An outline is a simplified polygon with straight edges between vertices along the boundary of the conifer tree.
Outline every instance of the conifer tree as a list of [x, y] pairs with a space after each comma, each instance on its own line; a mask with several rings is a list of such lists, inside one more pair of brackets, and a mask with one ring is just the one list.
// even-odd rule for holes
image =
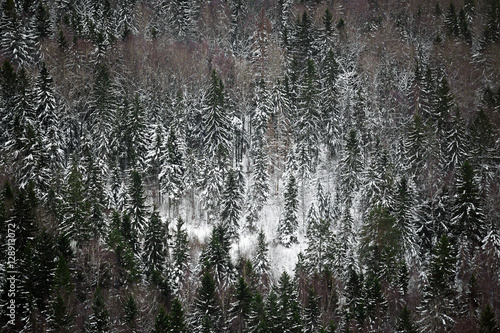
[[263, 289], [267, 288], [269, 283], [270, 265], [268, 255], [268, 251], [269, 251], [264, 232], [261, 229], [258, 235], [258, 241], [255, 255], [252, 262], [253, 266], [259, 282], [259, 286]]
[[302, 323], [300, 313], [300, 306], [298, 301], [298, 297], [295, 284], [293, 280], [286, 271], [281, 274], [277, 284], [277, 320], [278, 326], [281, 332], [300, 332], [302, 328]]
[[88, 218], [89, 214], [89, 206], [85, 194], [85, 188], [83, 182], [83, 177], [76, 161], [74, 162], [68, 175], [66, 189], [64, 215], [62, 223], [60, 227], [62, 233], [71, 239], [80, 242], [88, 239], [90, 235], [90, 227]]
[[165, 245], [166, 237], [164, 228], [158, 212], [154, 205], [145, 234], [144, 247], [144, 261], [148, 274], [161, 273], [163, 270], [163, 265], [165, 261], [166, 250]]
[[184, 309], [183, 311], [182, 305], [178, 298], [175, 298], [172, 302], [171, 310], [169, 316], [169, 324], [171, 332], [177, 332], [182, 333], [187, 332], [187, 326], [185, 320]]
[[295, 177], [291, 174], [290, 174], [284, 195], [285, 204], [284, 211], [284, 216], [280, 220], [278, 228], [278, 236], [281, 242], [284, 246], [288, 247], [292, 244], [297, 242], [297, 237], [296, 233], [298, 228], [297, 209], [298, 211], [297, 188]]
[[205, 332], [218, 332], [221, 327], [221, 310], [219, 302], [217, 298], [215, 282], [211, 274], [207, 271], [205, 271], [202, 277], [200, 286], [197, 293], [197, 297], [195, 301], [195, 306], [193, 326], [196, 331]]
[[417, 328], [412, 316], [411, 312], [405, 304], [399, 315], [398, 319], [397, 328], [397, 332], [400, 333], [417, 333]]
[[359, 175], [361, 171], [362, 167], [361, 154], [356, 130], [350, 130], [347, 138], [346, 139], [346, 143], [344, 151], [344, 155], [340, 163], [340, 178], [342, 189], [345, 194], [349, 194], [359, 189], [360, 183], [361, 181]]
[[243, 277], [240, 277], [235, 287], [234, 294], [233, 293], [234, 300], [231, 304], [229, 311], [229, 322], [233, 332], [245, 332], [247, 328], [250, 312], [250, 308], [252, 299], [252, 295], [248, 285]]
[[461, 167], [461, 173], [457, 183], [457, 194], [453, 211], [452, 224], [455, 230], [455, 233], [459, 239], [466, 239], [473, 248], [478, 247], [485, 236], [486, 231], [485, 222], [485, 218], [482, 210], [478, 187], [475, 180], [474, 171], [470, 163], [466, 160]]
[[229, 253], [230, 249], [230, 238], [227, 231], [227, 227], [223, 224], [220, 223], [213, 227], [212, 233], [207, 246], [202, 252], [200, 256], [200, 262], [209, 273], [210, 271], [213, 276], [212, 278], [215, 279], [216, 285], [219, 290], [223, 290], [230, 285], [233, 277], [233, 265], [231, 261]]
[[215, 70], [213, 70], [210, 77], [209, 87], [205, 95], [203, 122], [205, 131], [204, 144], [206, 156], [211, 159], [215, 159], [216, 164], [220, 167], [225, 167], [231, 155], [230, 139], [230, 123], [228, 113], [227, 113], [223, 82], [218, 76]]
[[134, 250], [137, 254], [139, 250], [139, 240], [143, 235], [146, 223], [147, 207], [145, 203], [146, 199], [144, 192], [141, 174], [137, 170], [132, 170], [131, 175], [131, 180], [128, 191], [128, 196], [127, 211], [131, 219], [131, 238]]
[[484, 308], [481, 314], [479, 322], [479, 332], [482, 333], [498, 333], [500, 330], [498, 326], [497, 327], [497, 322], [495, 316], [495, 314], [490, 304], [487, 304]]
[[250, 332], [261, 333], [269, 332], [268, 324], [267, 322], [266, 305], [264, 302], [260, 293], [257, 293], [252, 301], [251, 306], [249, 317], [249, 321], [248, 325]]
[[454, 297], [455, 258], [452, 252], [452, 248], [446, 235], [443, 235], [435, 247], [429, 269], [429, 280], [424, 292], [424, 297], [421, 305], [419, 309], [421, 313], [421, 318], [418, 325], [423, 329], [437, 330], [449, 328], [454, 323], [453, 314], [455, 306], [453, 303]]
[[[159, 310], [158, 310], [155, 318], [153, 330], [152, 329], [151, 333], [158, 333], [169, 332], [170, 328], [170, 325], [169, 316], [166, 311], [164, 307], [160, 305]], [[183, 331], [178, 331], [181, 332]]]
[[100, 287], [98, 286], [94, 295], [92, 305], [92, 312], [85, 322], [85, 333], [105, 333], [110, 331], [110, 320], [109, 315], [105, 301]]
[[313, 286], [309, 288], [309, 289], [306, 307], [304, 309], [304, 325], [303, 323], [304, 331], [302, 332], [310, 333], [314, 333], [319, 332], [320, 328], [320, 313], [321, 315], [320, 309], [319, 298]]
[[172, 274], [174, 283], [174, 292], [176, 287], [179, 289], [183, 283], [183, 277], [189, 274], [189, 244], [187, 232], [184, 227], [184, 221], [179, 217], [176, 224], [172, 249], [172, 260], [173, 270]]
[[230, 169], [227, 174], [225, 185], [225, 189], [222, 195], [222, 205], [221, 220], [226, 226], [228, 234], [231, 239], [235, 240], [239, 238], [239, 220], [241, 209], [241, 204], [243, 199], [238, 185], [237, 176], [234, 170]]
[[159, 174], [159, 179], [161, 184], [162, 190], [169, 200], [169, 205], [177, 205], [183, 193], [184, 188], [183, 179], [185, 171], [183, 158], [177, 137], [173, 128], [171, 128], [168, 137], [162, 150], [165, 154], [161, 161], [161, 170]]
[[452, 116], [451, 125], [448, 131], [446, 140], [447, 144], [446, 151], [447, 160], [445, 165], [453, 170], [458, 168], [462, 165], [465, 160], [467, 156], [467, 151], [466, 146], [467, 144], [465, 134], [465, 126], [462, 119], [459, 109], [455, 109], [455, 112]]

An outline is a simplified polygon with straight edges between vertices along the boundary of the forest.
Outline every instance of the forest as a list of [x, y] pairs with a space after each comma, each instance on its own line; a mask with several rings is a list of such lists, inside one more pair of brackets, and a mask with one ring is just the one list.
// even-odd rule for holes
[[447, 332], [500, 333], [500, 0], [0, 0], [0, 331], [5, 332], [247, 332], [266, 333], [401, 332]]

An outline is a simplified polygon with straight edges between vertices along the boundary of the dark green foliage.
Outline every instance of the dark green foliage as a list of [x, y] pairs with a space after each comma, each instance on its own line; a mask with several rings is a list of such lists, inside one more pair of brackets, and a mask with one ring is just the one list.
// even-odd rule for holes
[[155, 205], [152, 213], [145, 233], [144, 250], [144, 262], [148, 273], [153, 275], [153, 272], [162, 272], [165, 259], [166, 249], [166, 235], [165, 230], [158, 212]]
[[490, 304], [487, 304], [484, 308], [481, 314], [479, 322], [479, 332], [482, 333], [496, 333], [500, 332], [495, 316], [495, 314]]
[[215, 280], [216, 283], [219, 288], [223, 288], [229, 285], [234, 273], [234, 269], [230, 257], [229, 253], [231, 245], [226, 226], [222, 224], [217, 224], [212, 231], [211, 238], [209, 239], [207, 247], [202, 252], [200, 258], [200, 262], [208, 272], [211, 272], [210, 277]]
[[197, 297], [195, 301], [195, 319], [194, 328], [199, 331], [206, 332], [215, 332], [220, 328], [221, 322], [221, 311], [218, 299], [216, 293], [216, 284], [211, 274], [207, 270], [203, 275], [201, 281], [201, 285], [197, 293]]
[[476, 183], [474, 171], [471, 165], [468, 161], [465, 161], [461, 168], [461, 172], [457, 184], [457, 195], [454, 208], [452, 222], [454, 226], [457, 237], [461, 239], [467, 239], [468, 243], [473, 247], [478, 247], [485, 235], [485, 218], [482, 211], [479, 193]]
[[96, 291], [93, 298], [92, 307], [92, 312], [85, 322], [85, 333], [102, 333], [109, 332], [110, 328], [110, 319], [105, 300], [100, 287], [97, 287]]
[[[169, 316], [168, 315], [164, 307], [160, 306], [159, 310], [157, 312], [154, 323], [154, 327], [151, 333], [159, 333], [168, 332], [170, 328]], [[178, 331], [181, 332], [183, 331]]]
[[313, 286], [309, 290], [309, 291], [306, 305], [304, 309], [304, 322], [303, 326], [304, 328], [304, 332], [311, 333], [318, 332], [320, 325], [320, 313], [321, 315], [320, 309], [319, 298]]
[[[187, 328], [185, 318], [184, 310], [183, 310], [181, 302], [176, 298], [172, 301], [171, 310], [169, 314], [169, 324], [171, 332], [177, 332], [182, 333], [187, 332]], [[159, 332], [161, 331], [156, 331]]]
[[138, 240], [142, 237], [146, 223], [147, 207], [145, 202], [146, 198], [144, 193], [142, 177], [138, 171], [132, 169], [131, 176], [131, 180], [128, 191], [128, 195], [127, 212], [131, 219], [131, 229], [130, 233], [131, 237], [131, 243], [135, 252], [138, 252], [139, 248]]
[[297, 209], [298, 211], [298, 198], [297, 200], [298, 191], [297, 186], [294, 175], [290, 174], [284, 195], [285, 204], [284, 211], [284, 216], [280, 220], [278, 227], [278, 234], [281, 242], [284, 246], [288, 247], [292, 244], [297, 242], [297, 236], [296, 234], [298, 226]]
[[248, 324], [251, 309], [252, 295], [248, 285], [243, 277], [240, 277], [237, 283], [233, 294], [234, 300], [231, 304], [231, 308], [229, 310], [229, 321], [233, 331], [238, 332], [244, 332]]
[[412, 317], [411, 311], [410, 311], [406, 305], [405, 305], [401, 311], [398, 318], [397, 331], [397, 332], [406, 333], [417, 333], [417, 327]]
[[122, 319], [125, 326], [133, 330], [137, 328], [137, 321], [138, 311], [137, 304], [133, 296], [130, 294], [127, 298], [127, 300], [124, 305]]
[[222, 205], [221, 220], [225, 225], [230, 238], [234, 240], [239, 238], [239, 222], [241, 210], [241, 204], [243, 200], [242, 195], [240, 192], [239, 184], [238, 184], [236, 172], [232, 169], [230, 169], [227, 174], [225, 185], [225, 189], [222, 195]]

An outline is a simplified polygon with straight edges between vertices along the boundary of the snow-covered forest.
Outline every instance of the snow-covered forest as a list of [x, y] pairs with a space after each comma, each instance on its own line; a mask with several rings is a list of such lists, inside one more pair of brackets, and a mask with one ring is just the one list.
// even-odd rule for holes
[[500, 332], [500, 0], [73, 0], [0, 0], [0, 326], [2, 332], [433, 332]]

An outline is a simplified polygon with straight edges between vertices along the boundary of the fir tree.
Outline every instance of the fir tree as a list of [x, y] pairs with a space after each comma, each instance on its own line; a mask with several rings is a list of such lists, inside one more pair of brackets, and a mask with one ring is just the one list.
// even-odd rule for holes
[[288, 247], [292, 244], [297, 242], [297, 237], [296, 233], [298, 228], [297, 209], [298, 211], [297, 186], [293, 174], [290, 174], [284, 195], [285, 204], [284, 211], [285, 209], [284, 215], [280, 220], [278, 228], [278, 233], [280, 241], [284, 246]]
[[88, 218], [89, 214], [89, 206], [86, 198], [82, 175], [77, 163], [75, 162], [72, 167], [67, 179], [67, 185], [66, 189], [64, 215], [62, 223], [60, 227], [62, 233], [72, 239], [80, 242], [89, 239], [90, 235], [90, 227]]
[[267, 320], [266, 309], [266, 305], [264, 302], [260, 293], [257, 293], [252, 301], [250, 310], [248, 327], [250, 332], [261, 333], [269, 332]]
[[167, 140], [161, 150], [166, 153], [162, 159], [161, 157], [161, 170], [159, 174], [159, 178], [162, 190], [169, 200], [169, 206], [177, 204], [182, 196], [184, 188], [183, 179], [185, 171], [182, 152], [181, 153], [177, 137], [173, 128], [171, 128]]

